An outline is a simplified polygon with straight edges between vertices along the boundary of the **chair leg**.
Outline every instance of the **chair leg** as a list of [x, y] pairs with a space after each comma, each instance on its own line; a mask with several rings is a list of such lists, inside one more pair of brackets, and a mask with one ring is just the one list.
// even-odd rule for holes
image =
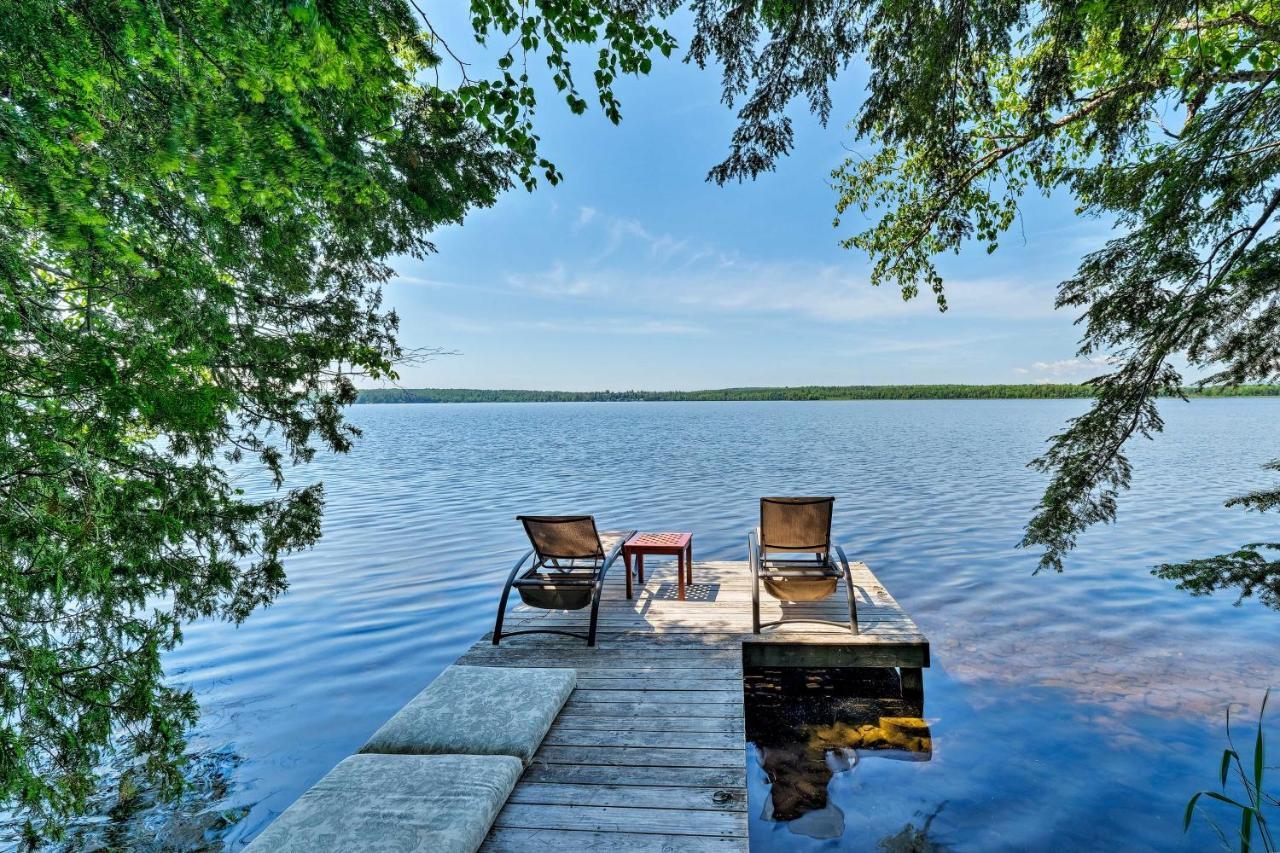
[[492, 640], [493, 645], [499, 645], [502, 637], [502, 629], [504, 621], [506, 607], [511, 587], [510, 581], [503, 589], [503, 591], [498, 608]]
[[503, 635], [502, 631], [507, 603], [511, 589], [524, 563], [535, 553], [531, 550], [523, 555], [515, 564], [511, 570], [505, 583], [499, 603], [492, 640], [493, 645], [499, 645]]
[[856, 635], [860, 633], [858, 622], [855, 593], [850, 570], [847, 559], [842, 549], [838, 544], [835, 548], [843, 568], [846, 586], [850, 630], [852, 634]]
[[754, 534], [749, 533], [747, 538], [748, 542], [748, 553], [752, 575], [752, 612], [753, 634], [761, 633], [759, 609], [759, 555], [756, 549]]
[[753, 572], [752, 607], [753, 634], [761, 634], [759, 591], [759, 580], [758, 573]]
[[848, 575], [846, 575], [847, 593], [850, 629], [852, 634], [856, 635], [860, 633], [856, 607], [856, 603], [852, 586], [848, 579]]
[[597, 583], [592, 604], [587, 641], [588, 647], [594, 647], [596, 639], [598, 616], [598, 611], [603, 591], [603, 577]]

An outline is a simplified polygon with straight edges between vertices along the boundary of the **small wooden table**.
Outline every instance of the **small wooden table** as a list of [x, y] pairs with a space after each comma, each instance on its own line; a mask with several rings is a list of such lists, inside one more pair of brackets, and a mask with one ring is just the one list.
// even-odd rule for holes
[[692, 584], [692, 532], [641, 532], [634, 535], [624, 544], [622, 552], [626, 566], [626, 598], [632, 599], [632, 556], [636, 562], [636, 573], [638, 581], [643, 584], [644, 580], [644, 558], [646, 554], [676, 556], [678, 561], [678, 600], [684, 600], [686, 583]]

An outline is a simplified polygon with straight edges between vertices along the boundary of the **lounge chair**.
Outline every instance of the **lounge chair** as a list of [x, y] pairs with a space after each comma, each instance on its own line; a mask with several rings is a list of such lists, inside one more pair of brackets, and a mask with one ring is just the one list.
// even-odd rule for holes
[[[831, 543], [831, 523], [834, 497], [766, 497], [761, 499], [760, 526], [748, 535], [749, 556], [753, 579], [753, 632], [787, 623], [811, 623], [848, 627], [853, 634], [859, 633], [853, 587], [847, 559], [841, 547]], [[849, 618], [848, 622], [837, 622], [825, 619], [796, 617], [782, 619], [762, 624], [760, 620], [760, 590], [762, 585], [769, 595], [781, 601], [794, 603], [815, 602], [836, 593], [841, 576], [845, 580]]]
[[[599, 605], [606, 573], [621, 552], [623, 544], [636, 531], [626, 531], [606, 550], [591, 515], [577, 516], [518, 516], [533, 547], [515, 563], [504, 587], [500, 601], [492, 641], [497, 646], [504, 637], [534, 633], [554, 633], [586, 639], [588, 646], [594, 646]], [[536, 608], [552, 610], [578, 610], [591, 606], [588, 632], [584, 633], [553, 629], [526, 629], [506, 632], [502, 630], [508, 598], [513, 587], [526, 605]], [[525, 566], [530, 557], [534, 558], [530, 565]]]

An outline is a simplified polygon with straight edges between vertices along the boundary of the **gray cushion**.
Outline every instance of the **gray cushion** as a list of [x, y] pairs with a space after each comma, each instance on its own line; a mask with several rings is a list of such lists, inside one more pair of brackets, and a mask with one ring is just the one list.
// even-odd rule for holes
[[373, 851], [377, 853], [475, 853], [522, 772], [522, 762], [508, 756], [431, 755], [423, 756], [358, 755], [346, 758], [269, 825], [246, 849], [255, 853], [313, 853], [317, 851]]
[[574, 669], [456, 666], [451, 666], [387, 722], [361, 748], [360, 753], [510, 755], [529, 763], [577, 682]]

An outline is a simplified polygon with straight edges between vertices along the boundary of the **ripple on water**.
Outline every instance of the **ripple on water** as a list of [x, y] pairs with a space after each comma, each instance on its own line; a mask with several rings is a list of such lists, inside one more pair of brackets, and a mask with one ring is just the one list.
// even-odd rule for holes
[[[937, 751], [916, 797], [883, 807], [913, 827], [947, 799], [931, 825], [955, 846], [1036, 847], [1054, 832], [1077, 838], [1082, 824], [1119, 831], [1130, 816], [1117, 810], [1136, 791], [1150, 810], [1177, 812], [1187, 793], [1213, 780], [1193, 762], [1219, 748], [1221, 711], [1227, 701], [1254, 702], [1276, 678], [1280, 617], [1251, 603], [1235, 609], [1228, 598], [1195, 600], [1148, 574], [1155, 562], [1212, 553], [1274, 534], [1274, 519], [1224, 510], [1221, 502], [1242, 488], [1264, 484], [1258, 438], [1276, 436], [1280, 400], [1209, 400], [1167, 405], [1168, 431], [1157, 443], [1135, 447], [1136, 480], [1116, 526], [1086, 533], [1065, 574], [1032, 576], [1037, 556], [1014, 547], [1043, 480], [1024, 466], [1083, 401], [356, 406], [350, 415], [366, 435], [348, 457], [321, 459], [297, 477], [324, 481], [328, 498], [323, 541], [288, 561], [290, 591], [239, 626], [210, 622], [193, 625], [166, 665], [200, 697], [205, 716], [191, 743], [196, 755], [235, 755], [205, 807], [237, 816], [208, 830], [210, 846], [235, 846], [258, 831], [490, 627], [499, 584], [523, 546], [516, 513], [594, 512], [603, 528], [690, 529], [697, 559], [745, 559], [745, 538], [762, 494], [836, 493], [835, 534], [853, 557], [867, 561], [933, 640], [934, 668], [927, 677], [931, 704], [946, 714], [932, 723]], [[892, 774], [869, 770], [844, 797], [884, 797]], [[1176, 816], [1152, 830], [1150, 838], [1182, 839]], [[972, 743], [986, 729], [1004, 741], [984, 752]], [[1034, 714], [1016, 710], [1015, 697], [1037, 696]], [[983, 804], [1016, 788], [1001, 811]], [[1003, 766], [988, 773], [993, 748]], [[1156, 729], [1165, 748], [1150, 747]]]

